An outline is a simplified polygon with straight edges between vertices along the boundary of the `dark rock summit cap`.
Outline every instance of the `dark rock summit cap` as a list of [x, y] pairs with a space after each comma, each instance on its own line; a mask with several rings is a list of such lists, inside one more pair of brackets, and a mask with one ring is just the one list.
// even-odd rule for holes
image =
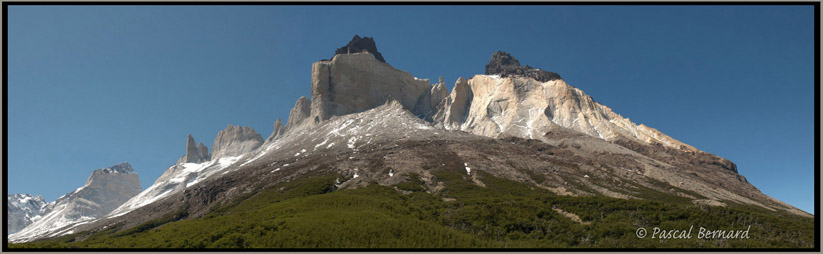
[[123, 162], [107, 168], [99, 169], [106, 173], [124, 173], [126, 174], [135, 173], [134, 169], [132, 167], [129, 162]]
[[527, 65], [525, 66], [521, 66], [518, 60], [506, 52], [498, 51], [492, 55], [491, 61], [485, 66], [485, 75], [500, 75], [501, 77], [514, 76], [519, 76], [531, 78], [541, 82], [561, 79], [560, 75], [556, 73], [538, 69]]
[[382, 56], [377, 50], [375, 42], [373, 38], [369, 37], [360, 37], [359, 35], [355, 35], [349, 43], [343, 47], [339, 48], [335, 51], [335, 55], [342, 54], [346, 54], [367, 52], [373, 55], [378, 60], [384, 63], [387, 63]]

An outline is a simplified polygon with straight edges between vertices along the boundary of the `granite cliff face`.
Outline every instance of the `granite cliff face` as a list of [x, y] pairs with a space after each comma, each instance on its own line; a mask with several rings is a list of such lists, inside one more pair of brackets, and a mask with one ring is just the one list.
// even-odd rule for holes
[[433, 119], [434, 123], [439, 126], [448, 129], [457, 129], [466, 119], [473, 97], [474, 97], [466, 79], [461, 77], [456, 82], [449, 96], [444, 98]]
[[390, 100], [396, 100], [408, 110], [413, 111], [421, 95], [430, 91], [431, 87], [428, 80], [418, 79], [406, 72], [395, 69], [388, 64], [377, 60], [371, 53], [338, 54], [331, 61], [322, 61], [314, 63], [312, 67], [312, 94], [310, 119], [315, 123], [327, 120], [331, 117], [360, 112], [380, 106]]
[[142, 188], [137, 174], [127, 161], [107, 168], [95, 170], [87, 180], [85, 185], [47, 205], [43, 208], [41, 217], [20, 231], [9, 236], [9, 240], [14, 242], [31, 240], [42, 237], [70, 233], [74, 225], [81, 224], [99, 218], [113, 210], [140, 192]]
[[7, 221], [8, 234], [16, 233], [41, 217], [41, 209], [46, 207], [47, 204], [41, 195], [22, 194], [9, 194], [7, 197], [8, 216]]
[[698, 151], [694, 148], [674, 139], [654, 129], [641, 124], [636, 124], [614, 112], [609, 108], [596, 102], [582, 91], [565, 83], [562, 79], [540, 82], [531, 78], [517, 77], [502, 78], [496, 75], [478, 75], [464, 82], [458, 81], [452, 94], [451, 98], [461, 98], [460, 103], [444, 109], [444, 111], [451, 111], [450, 117], [442, 119], [443, 127], [456, 129], [490, 137], [511, 136], [548, 141], [543, 138], [544, 134], [560, 127], [569, 129], [608, 141], [627, 139], [647, 144], [661, 144], [667, 147], [689, 151]]
[[[362, 39], [356, 36], [349, 44], [338, 50], [331, 60], [322, 60], [312, 65], [312, 95], [309, 116], [312, 125], [329, 119], [333, 116], [338, 116], [360, 112], [380, 106], [391, 100], [396, 100], [405, 108], [414, 112], [419, 100], [424, 93], [429, 93], [432, 88], [428, 80], [424, 79], [417, 79], [407, 72], [395, 69], [384, 61], [370, 38]], [[303, 114], [294, 116], [297, 120], [293, 121], [291, 115], [288, 122], [292, 123], [303, 119]], [[422, 103], [422, 107], [430, 107], [430, 103]], [[301, 113], [306, 113], [299, 101], [301, 108]], [[289, 124], [286, 129], [291, 129], [294, 124]], [[356, 50], [361, 49], [359, 45], [363, 45], [365, 50]], [[297, 104], [294, 109], [299, 109]]]

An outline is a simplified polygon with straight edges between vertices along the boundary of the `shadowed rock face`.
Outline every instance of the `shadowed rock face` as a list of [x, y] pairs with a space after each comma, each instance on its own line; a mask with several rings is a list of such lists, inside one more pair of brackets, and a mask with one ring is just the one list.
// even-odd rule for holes
[[384, 63], [386, 62], [382, 56], [377, 50], [375, 42], [373, 38], [369, 37], [360, 37], [359, 35], [355, 35], [350, 42], [346, 45], [340, 48], [335, 51], [335, 55], [342, 54], [346, 54], [367, 52], [371, 54], [378, 60]]
[[429, 92], [424, 92], [418, 99], [417, 103], [413, 111], [415, 115], [424, 120], [431, 122], [441, 106], [442, 103], [445, 103], [444, 99], [449, 96], [446, 86], [441, 75], [437, 84], [432, 86]]
[[473, 94], [467, 80], [461, 77], [456, 82], [450, 95], [443, 100], [442, 106], [434, 117], [434, 122], [438, 125], [442, 125], [448, 128], [458, 128], [465, 120], [467, 116], [469, 108], [472, 102]]
[[518, 60], [506, 52], [498, 51], [493, 54], [493, 55], [489, 63], [485, 68], [485, 75], [499, 75], [502, 77], [515, 76], [519, 76], [532, 78], [538, 81], [543, 82], [561, 79], [560, 75], [556, 73], [538, 69], [527, 65], [525, 66], [521, 66]]

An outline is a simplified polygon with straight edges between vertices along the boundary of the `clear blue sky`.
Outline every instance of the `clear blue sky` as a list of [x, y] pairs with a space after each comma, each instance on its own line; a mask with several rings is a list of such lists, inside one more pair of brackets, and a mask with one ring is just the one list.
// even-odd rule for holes
[[421, 78], [443, 77], [451, 85], [458, 78], [482, 73], [494, 50], [510, 51], [521, 63], [557, 72], [567, 81], [634, 122], [646, 124], [684, 142], [736, 162], [740, 173], [766, 194], [813, 213], [814, 191], [814, 103], [813, 6], [312, 6], [9, 6], [8, 57], [8, 176], [9, 192], [42, 194], [49, 202], [82, 185], [93, 170], [129, 160], [138, 172], [144, 189], [184, 153], [187, 133], [210, 147], [217, 133], [228, 124], [250, 126], [267, 138], [276, 118], [285, 118], [299, 96], [309, 96], [311, 63], [332, 56], [335, 49], [347, 43], [354, 34], [374, 37], [387, 63]]

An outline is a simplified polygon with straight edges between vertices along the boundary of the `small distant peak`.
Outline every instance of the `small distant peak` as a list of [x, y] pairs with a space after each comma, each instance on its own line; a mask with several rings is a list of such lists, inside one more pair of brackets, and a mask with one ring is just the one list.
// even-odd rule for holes
[[129, 162], [124, 162], [111, 166], [107, 168], [99, 169], [103, 172], [106, 173], [114, 173], [131, 174], [136, 173], [132, 166], [131, 166]]
[[360, 37], [359, 35], [355, 35], [349, 43], [343, 47], [339, 48], [335, 51], [335, 55], [341, 54], [345, 54], [360, 53], [367, 52], [371, 54], [378, 60], [384, 63], [386, 63], [381, 53], [377, 50], [375, 40], [371, 37]]
[[560, 75], [556, 73], [534, 68], [528, 65], [522, 67], [517, 59], [507, 52], [499, 51], [493, 53], [490, 62], [485, 67], [485, 75], [500, 75], [501, 77], [516, 76], [531, 78], [541, 82], [543, 82], [561, 79]]
[[15, 193], [13, 194], [8, 194], [7, 199], [11, 200], [12, 199], [16, 200], [25, 199], [30, 198], [28, 199], [40, 200], [44, 200], [42, 196], [43, 195], [36, 195], [28, 193], [22, 194], [24, 193]]

